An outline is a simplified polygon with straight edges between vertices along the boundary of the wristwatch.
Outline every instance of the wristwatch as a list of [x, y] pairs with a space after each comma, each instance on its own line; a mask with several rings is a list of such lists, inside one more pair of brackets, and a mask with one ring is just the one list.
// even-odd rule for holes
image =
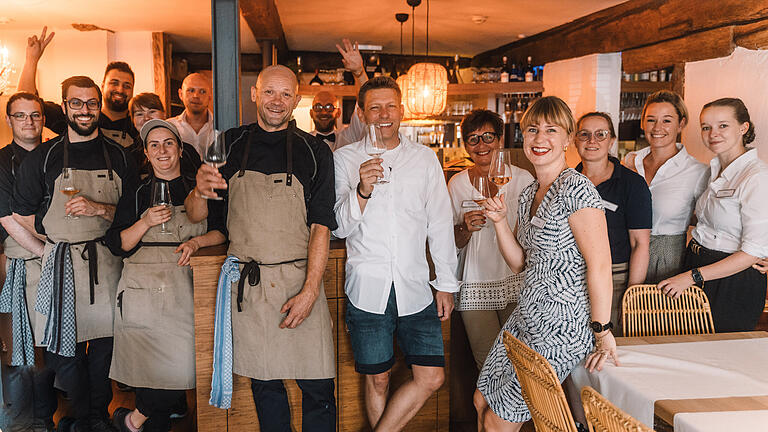
[[691, 270], [691, 272], [692, 278], [694, 282], [694, 285], [700, 288], [703, 287], [704, 279], [700, 272], [699, 268], [695, 268]]
[[601, 324], [601, 323], [597, 321], [593, 321], [589, 324], [591, 328], [594, 333], [600, 333], [606, 330], [610, 330], [614, 327], [612, 322], [610, 322], [610, 321], [605, 324]]

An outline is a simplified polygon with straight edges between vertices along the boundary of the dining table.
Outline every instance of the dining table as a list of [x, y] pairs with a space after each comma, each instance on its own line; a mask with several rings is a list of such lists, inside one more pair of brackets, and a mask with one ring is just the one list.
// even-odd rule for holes
[[609, 360], [600, 371], [589, 372], [581, 364], [572, 372], [570, 380], [566, 381], [567, 393], [576, 394], [585, 386], [593, 387], [616, 406], [643, 423], [658, 430], [672, 430], [676, 432], [745, 431], [768, 431], [768, 332], [752, 332], [616, 338], [619, 367]]

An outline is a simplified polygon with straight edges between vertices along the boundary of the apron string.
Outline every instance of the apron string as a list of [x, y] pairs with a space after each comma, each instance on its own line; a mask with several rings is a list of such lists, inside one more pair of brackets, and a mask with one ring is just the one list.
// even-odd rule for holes
[[[106, 167], [108, 171], [108, 177], [110, 181], [113, 181], [114, 179], [112, 163], [107, 150], [105, 138], [100, 131], [98, 137], [101, 138], [103, 156], [104, 158]], [[70, 168], [69, 163], [69, 157], [68, 146], [70, 142], [67, 131], [64, 133], [63, 148], [64, 146], [63, 156], [63, 168]]]
[[183, 243], [181, 242], [148, 242], [140, 241], [139, 244], [140, 248], [145, 246], [150, 247], [177, 247]]
[[235, 261], [235, 263], [244, 265], [238, 282], [237, 303], [238, 312], [242, 312], [242, 305], [244, 294], [244, 285], [246, 277], [250, 286], [255, 286], [260, 284], [260, 266], [274, 266], [294, 263], [307, 260], [307, 258], [300, 258], [296, 259], [274, 263], [263, 263], [252, 260], [248, 261]]
[[[84, 261], [88, 261], [89, 267], [89, 284], [90, 304], [93, 305], [95, 301], [95, 285], [99, 284], [98, 275], [98, 253], [96, 247], [97, 243], [101, 243], [104, 244], [104, 236], [91, 240], [68, 243], [70, 246], [81, 245], [85, 245], [85, 246], [81, 253], [81, 257]], [[56, 244], [48, 237], [45, 239], [52, 244]]]
[[[292, 159], [292, 145], [293, 137], [296, 126], [296, 120], [291, 120], [288, 125], [287, 129], [286, 144], [286, 186], [291, 186], [292, 184], [293, 170]], [[255, 132], [254, 132], [253, 127], [249, 132], [248, 139], [242, 155], [240, 167], [237, 175], [241, 178], [244, 174], [246, 169], [250, 149]]]

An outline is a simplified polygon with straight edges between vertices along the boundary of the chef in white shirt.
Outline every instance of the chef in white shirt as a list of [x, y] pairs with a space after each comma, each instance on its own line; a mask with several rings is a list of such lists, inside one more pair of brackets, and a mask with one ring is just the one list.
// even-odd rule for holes
[[753, 331], [763, 311], [766, 294], [766, 275], [753, 268], [754, 264], [768, 255], [768, 201], [764, 198], [768, 187], [768, 165], [758, 158], [757, 150], [747, 147], [755, 138], [755, 131], [747, 109], [739, 98], [722, 98], [704, 105], [700, 116], [702, 141], [716, 155], [710, 162], [710, 183], [696, 204], [697, 224], [686, 252], [684, 266], [687, 271], [660, 282], [658, 286], [670, 296], [676, 297], [690, 285], [702, 286], [710, 302], [716, 332]]
[[[413, 142], [398, 132], [403, 113], [400, 90], [393, 78], [381, 76], [373, 78], [360, 88], [358, 99], [362, 119], [368, 124], [379, 124], [387, 151], [373, 159], [366, 152], [366, 139], [339, 149], [334, 154], [336, 193], [335, 209], [338, 227], [333, 234], [346, 240], [347, 255], [345, 289], [347, 297], [346, 322], [351, 337], [357, 372], [365, 375], [365, 395], [368, 419], [374, 430], [402, 430], [424, 403], [444, 382], [444, 356], [440, 322], [449, 318], [454, 305], [453, 293], [458, 289], [451, 203], [441, 167], [434, 152], [429, 148]], [[402, 385], [388, 401], [389, 371], [394, 363], [393, 342], [395, 335], [414, 377]], [[437, 280], [431, 282], [437, 291], [433, 297], [425, 251], [428, 242]], [[386, 176], [388, 184], [373, 184], [380, 178]]]
[[213, 116], [210, 110], [210, 105], [212, 98], [212, 92], [210, 80], [204, 75], [200, 73], [193, 73], [185, 77], [179, 90], [179, 96], [184, 105], [185, 109], [180, 115], [168, 119], [178, 130], [183, 142], [191, 144], [202, 157], [206, 148], [215, 138], [215, 132], [213, 122]]
[[628, 153], [623, 162], [629, 168], [641, 175], [647, 181], [652, 197], [652, 226], [649, 250], [649, 263], [646, 279], [646, 283], [655, 283], [681, 272], [687, 231], [690, 224], [696, 201], [706, 187], [708, 176], [707, 167], [688, 154], [684, 146], [676, 141], [678, 136], [688, 122], [688, 111], [681, 97], [676, 93], [664, 89], [650, 95], [646, 101], [642, 114], [642, 126], [650, 146], [640, 150]]

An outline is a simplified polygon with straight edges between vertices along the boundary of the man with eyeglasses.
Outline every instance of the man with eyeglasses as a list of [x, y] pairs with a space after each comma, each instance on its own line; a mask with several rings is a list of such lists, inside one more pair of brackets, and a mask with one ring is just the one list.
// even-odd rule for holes
[[[105, 72], [101, 89], [104, 98], [100, 102], [102, 110], [101, 115], [98, 119], [98, 126], [103, 134], [125, 147], [130, 146], [138, 135], [138, 131], [133, 126], [128, 115], [128, 104], [133, 95], [135, 76], [128, 63], [119, 61], [108, 63]], [[44, 27], [40, 36], [34, 35], [28, 38], [25, 63], [20, 74], [18, 90], [37, 94], [35, 78], [39, 61], [48, 45], [52, 40], [55, 33], [51, 33], [46, 37], [47, 27]], [[66, 131], [68, 123], [64, 110], [56, 103], [46, 101], [44, 105], [46, 123], [45, 127], [60, 135]]]
[[183, 142], [190, 143], [197, 151], [202, 158], [207, 146], [215, 139], [215, 131], [213, 125], [213, 116], [210, 110], [212, 91], [210, 81], [207, 77], [200, 73], [193, 73], [185, 77], [179, 90], [179, 96], [185, 107], [184, 111], [178, 116], [167, 119], [176, 126]]
[[6, 108], [6, 121], [12, 131], [13, 141], [0, 150], [0, 237], [6, 257], [6, 282], [0, 294], [0, 313], [6, 314], [10, 321], [2, 324], [3, 329], [0, 333], [0, 345], [4, 345], [8, 354], [2, 358], [0, 394], [0, 429], [8, 431], [40, 431], [53, 430], [53, 410], [34, 409], [40, 402], [56, 397], [52, 386], [36, 368], [34, 351], [35, 337], [41, 334], [43, 322], [34, 311], [36, 293], [41, 269], [44, 242], [28, 231], [13, 219], [10, 207], [10, 200], [19, 166], [29, 153], [40, 145], [44, 120], [42, 100], [30, 93], [18, 92], [9, 98]]
[[[364, 124], [359, 118], [356, 107], [348, 125], [336, 130], [336, 123], [341, 113], [341, 109], [338, 105], [338, 98], [328, 91], [321, 91], [316, 94], [313, 100], [310, 115], [315, 126], [314, 130], [310, 133], [322, 139], [334, 151], [346, 145], [359, 141], [364, 137], [366, 129]], [[362, 86], [368, 79], [358, 47], [357, 43], [353, 44], [347, 39], [343, 39], [344, 48], [337, 44], [337, 48], [342, 57], [342, 61], [346, 69], [352, 73], [355, 78], [356, 85]]]
[[[103, 242], [103, 237], [114, 216], [115, 206], [122, 193], [136, 188], [136, 167], [124, 148], [98, 131], [102, 95], [99, 88], [89, 77], [75, 76], [62, 82], [62, 100], [61, 109], [65, 112], [68, 126], [64, 134], [43, 144], [26, 158], [19, 168], [11, 202], [14, 219], [31, 233], [46, 239], [35, 310], [45, 315], [44, 331], [41, 343], [46, 346], [44, 358], [51, 382], [55, 379], [61, 389], [67, 392], [70, 399], [70, 414], [74, 419], [60, 420], [57, 431], [66, 431], [74, 424], [74, 430], [115, 431], [109, 423], [108, 406], [112, 398], [111, 382], [108, 377], [112, 354], [113, 313], [116, 302], [116, 291], [122, 268], [121, 259], [111, 254]], [[51, 412], [57, 410], [54, 399], [49, 401]]]

